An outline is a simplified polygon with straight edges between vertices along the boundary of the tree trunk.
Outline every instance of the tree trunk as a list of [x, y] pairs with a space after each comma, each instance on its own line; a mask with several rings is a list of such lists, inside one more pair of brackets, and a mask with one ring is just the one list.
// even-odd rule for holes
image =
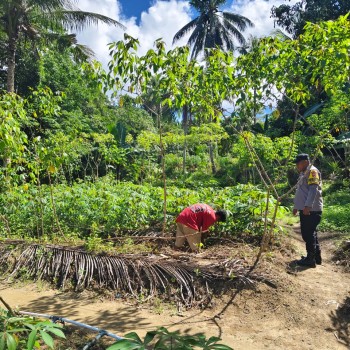
[[257, 122], [257, 118], [256, 103], [256, 88], [254, 88], [253, 95], [253, 120], [254, 126]]
[[186, 172], [186, 167], [187, 149], [187, 142], [186, 138], [188, 131], [188, 107], [189, 106], [185, 105], [183, 107], [183, 125], [185, 140], [184, 139], [183, 157], [183, 174], [187, 173]]
[[14, 86], [15, 84], [15, 61], [17, 45], [18, 36], [16, 32], [11, 38], [10, 36], [9, 43], [8, 51], [7, 64], [8, 67], [7, 72], [7, 91], [10, 92], [14, 92], [15, 90]]
[[39, 204], [40, 216], [40, 220], [41, 236], [44, 236], [45, 231], [44, 230], [44, 212], [42, 199], [42, 194], [40, 178], [40, 171], [38, 171], [37, 178], [38, 196], [37, 201], [38, 199]]
[[162, 171], [163, 189], [163, 197], [164, 195], [163, 204], [163, 217], [162, 234], [165, 235], [167, 220], [167, 186], [165, 168], [165, 152], [163, 140], [163, 134], [161, 118], [162, 110], [160, 105], [157, 114], [157, 118], [159, 134], [159, 144], [160, 148], [161, 164]]
[[54, 198], [53, 189], [51, 178], [50, 171], [47, 171], [49, 182], [50, 192], [51, 202], [54, 218], [58, 230], [60, 234], [64, 239], [66, 241], [67, 241], [66, 237], [63, 232], [60, 225], [56, 209], [56, 206]]
[[215, 171], [217, 171], [214, 157], [213, 144], [214, 143], [210, 142], [209, 147], [209, 154], [211, 165], [213, 175], [214, 174], [217, 172]]

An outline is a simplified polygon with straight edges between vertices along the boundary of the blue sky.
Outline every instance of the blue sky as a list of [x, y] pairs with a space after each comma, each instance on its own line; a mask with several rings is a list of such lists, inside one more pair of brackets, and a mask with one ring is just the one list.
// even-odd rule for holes
[[147, 11], [153, 1], [154, 0], [121, 0], [120, 3], [122, 10], [123, 15], [127, 17], [137, 17], [139, 21], [140, 16], [143, 11]]
[[[139, 23], [140, 21], [141, 14], [144, 12], [148, 12], [148, 11], [151, 6], [156, 4], [157, 0], [119, 0], [119, 3], [121, 7], [122, 14], [123, 16], [128, 18], [132, 17], [136, 17], [136, 22]], [[191, 10], [189, 11], [192, 17], [194, 17], [195, 11]], [[232, 1], [227, 1], [227, 5], [229, 6], [230, 5]], [[171, 1], [169, 0], [163, 0], [166, 1]]]

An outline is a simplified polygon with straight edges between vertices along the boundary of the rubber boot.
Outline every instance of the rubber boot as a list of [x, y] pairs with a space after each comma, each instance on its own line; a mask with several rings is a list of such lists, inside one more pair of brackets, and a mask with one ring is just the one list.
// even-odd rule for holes
[[309, 253], [307, 257], [301, 257], [303, 258], [297, 261], [297, 265], [302, 266], [313, 268], [317, 267], [316, 266], [315, 255], [310, 254]]

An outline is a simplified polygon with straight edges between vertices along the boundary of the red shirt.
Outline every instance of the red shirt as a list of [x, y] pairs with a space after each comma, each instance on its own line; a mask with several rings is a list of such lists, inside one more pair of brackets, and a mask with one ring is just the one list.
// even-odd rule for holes
[[176, 220], [177, 223], [181, 223], [188, 227], [189, 227], [198, 231], [205, 231], [217, 221], [216, 217], [215, 212], [208, 204], [198, 203], [186, 208], [180, 213]]

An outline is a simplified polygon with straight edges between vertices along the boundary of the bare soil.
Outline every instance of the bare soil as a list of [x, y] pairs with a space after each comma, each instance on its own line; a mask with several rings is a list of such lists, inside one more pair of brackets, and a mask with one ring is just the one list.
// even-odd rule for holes
[[[0, 294], [9, 304], [22, 310], [43, 313], [65, 317], [111, 331], [119, 335], [135, 330], [140, 336], [160, 326], [190, 334], [204, 333], [208, 336], [220, 336], [223, 342], [237, 350], [285, 349], [292, 350], [335, 350], [350, 349], [350, 274], [331, 260], [334, 249], [334, 236], [326, 233], [320, 235], [324, 261], [323, 265], [313, 269], [297, 269], [293, 263], [304, 251], [304, 245], [298, 233], [292, 233], [284, 243], [282, 249], [266, 254], [259, 269], [267, 272], [278, 288], [273, 288], [263, 283], [258, 284], [255, 290], [234, 290], [231, 295], [224, 295], [215, 299], [210, 307], [204, 309], [180, 310], [175, 307], [164, 303], [159, 300], [152, 306], [116, 298], [113, 300], [87, 292], [76, 293], [51, 290], [45, 285], [16, 283], [11, 285], [3, 283], [0, 287]], [[69, 343], [60, 349], [79, 349], [80, 345]], [[294, 252], [285, 248], [294, 246]], [[78, 333], [82, 337], [87, 335]]]

